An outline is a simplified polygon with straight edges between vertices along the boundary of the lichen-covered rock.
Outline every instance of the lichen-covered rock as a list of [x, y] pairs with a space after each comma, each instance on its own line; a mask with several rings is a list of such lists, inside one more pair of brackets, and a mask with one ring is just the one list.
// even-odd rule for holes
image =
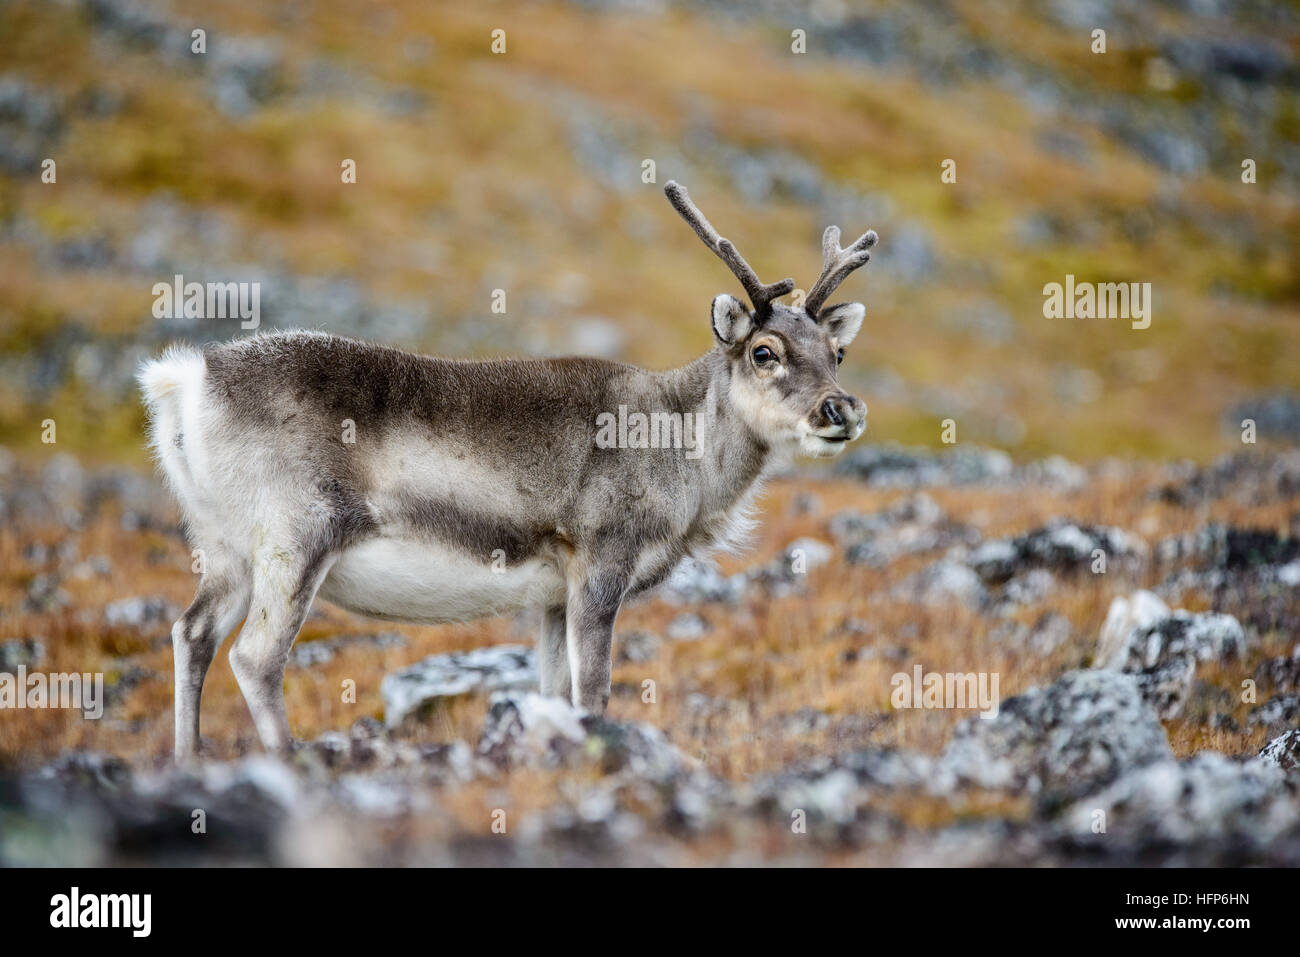
[[165, 598], [153, 596], [151, 597], [133, 597], [121, 599], [106, 606], [104, 613], [105, 623], [110, 626], [140, 630], [159, 627], [170, 627], [181, 611]]
[[1300, 450], [1292, 450], [1275, 455], [1262, 455], [1257, 452], [1249, 451], [1225, 455], [1207, 467], [1195, 468], [1190, 475], [1180, 475], [1156, 493], [1161, 499], [1185, 506], [1193, 505], [1230, 496], [1241, 503], [1257, 504], [1294, 496], [1300, 489]]
[[1129, 599], [1117, 598], [1113, 601], [1099, 638], [1096, 659], [1099, 667], [1135, 674], [1144, 695], [1163, 719], [1180, 716], [1190, 693], [1198, 663], [1238, 658], [1245, 652], [1247, 641], [1243, 628], [1233, 616], [1211, 613], [1169, 612], [1165, 604], [1149, 592], [1137, 592]]
[[832, 537], [845, 548], [845, 556], [849, 563], [883, 567], [904, 556], [959, 546], [970, 546], [978, 542], [978, 532], [971, 527], [952, 521], [938, 504], [922, 491], [909, 496], [878, 512], [866, 513], [851, 510], [837, 513], [827, 525]]
[[[1280, 535], [1273, 529], [1241, 528], [1212, 522], [1197, 531], [1161, 541], [1156, 549], [1156, 557], [1163, 563], [1191, 560], [1206, 568], [1235, 573], [1266, 567], [1284, 567], [1300, 557], [1300, 539]], [[1294, 478], [1300, 483], [1300, 472]]]
[[963, 445], [938, 453], [923, 449], [909, 449], [884, 444], [862, 446], [841, 457], [834, 470], [838, 474], [853, 477], [875, 487], [909, 487], [975, 484], [1008, 478], [1014, 474], [1014, 463], [1005, 452]]
[[681, 561], [658, 590], [663, 597], [675, 604], [697, 604], [715, 602], [734, 604], [743, 596], [747, 583], [746, 576], [742, 573], [724, 577], [715, 561], [687, 556]]
[[930, 565], [906, 579], [897, 590], [899, 597], [927, 604], [956, 603], [978, 608], [987, 600], [987, 594], [979, 578], [970, 568], [956, 561], [944, 559]]
[[82, 866], [109, 863], [185, 864], [202, 860], [221, 863], [278, 863], [274, 838], [288, 813], [302, 806], [303, 792], [297, 776], [282, 761], [261, 754], [229, 763], [208, 763], [192, 771], [170, 767], [160, 771], [136, 772], [118, 758], [90, 752], [68, 752], [50, 764], [18, 778], [15, 801], [10, 797], [5, 832], [0, 840], [0, 864], [57, 863]]
[[14, 673], [20, 665], [30, 669], [38, 667], [45, 658], [45, 642], [39, 638], [26, 638], [0, 642], [0, 671]]
[[1059, 520], [1009, 540], [996, 540], [984, 543], [970, 556], [969, 564], [987, 585], [1002, 585], [1017, 575], [1034, 567], [1061, 573], [1075, 573], [1091, 570], [1099, 552], [1103, 554], [1108, 568], [1117, 563], [1127, 567], [1134, 567], [1144, 559], [1148, 551], [1146, 543], [1138, 537], [1116, 528], [1085, 525]]
[[[1195, 846], [1198, 856], [1194, 863], [1241, 863], [1269, 850], [1274, 841], [1300, 828], [1300, 807], [1295, 786], [1288, 784], [1283, 770], [1261, 761], [1235, 761], [1217, 752], [1203, 751], [1184, 761], [1159, 761], [1131, 771], [1108, 786], [1074, 803], [1063, 815], [1063, 829], [1097, 845], [1113, 845], [1139, 857], [1144, 849]], [[1093, 833], [1098, 820], [1104, 820], [1105, 833]]]
[[1153, 666], [1133, 671], [1143, 698], [1149, 703], [1162, 720], [1169, 720], [1182, 714], [1196, 674], [1195, 659], [1190, 655], [1177, 655], [1159, 661]]
[[657, 728], [647, 724], [611, 722], [574, 707], [567, 700], [533, 693], [496, 692], [491, 699], [476, 753], [499, 767], [561, 767], [580, 761], [596, 762], [604, 773], [624, 773], [635, 778], [666, 780], [694, 766], [694, 762], [672, 745]]
[[1300, 726], [1300, 692], [1273, 696], [1269, 701], [1254, 708], [1247, 716], [1247, 725], [1250, 729], [1263, 728], [1274, 734]]
[[1258, 682], [1279, 692], [1289, 692], [1300, 691], [1300, 645], [1297, 645], [1290, 655], [1267, 659], [1257, 669], [1255, 675]]
[[380, 688], [385, 706], [385, 723], [391, 728], [433, 706], [440, 700], [470, 693], [534, 687], [538, 680], [533, 649], [522, 646], [498, 645], [434, 656], [385, 677]]
[[1246, 651], [1246, 636], [1240, 624], [1231, 615], [1178, 611], [1167, 618], [1146, 627], [1135, 630], [1129, 641], [1127, 666], [1149, 666], [1158, 661], [1185, 654], [1191, 655], [1198, 662], [1221, 661], [1239, 657]]
[[1143, 698], [1135, 677], [1115, 672], [1086, 670], [1068, 673], [1046, 688], [1033, 688], [1002, 703], [998, 715], [993, 719], [971, 718], [959, 726], [942, 756], [942, 766], [961, 780], [978, 786], [1042, 794], [1053, 797], [1078, 795], [1104, 785], [1130, 769], [1173, 756], [1165, 732], [1156, 715]]
[[667, 637], [674, 641], [691, 641], [700, 639], [710, 631], [711, 627], [708, 621], [700, 615], [693, 613], [684, 613], [673, 619], [667, 626], [665, 630]]
[[1068, 618], [1056, 612], [1043, 612], [1031, 626], [1014, 621], [1008, 622], [991, 632], [990, 637], [1000, 644], [1025, 650], [1038, 655], [1048, 655], [1069, 641], [1072, 635], [1072, 628]]
[[662, 642], [658, 636], [648, 631], [617, 632], [614, 641], [615, 660], [619, 662], [644, 662], [652, 660], [659, 652]]
[[300, 641], [295, 644], [290, 654], [289, 665], [295, 667], [310, 667], [331, 661], [342, 649], [363, 646], [379, 649], [385, 649], [405, 646], [406, 641], [398, 632], [382, 632], [377, 634], [348, 634], [310, 641]]
[[802, 591], [806, 584], [809, 571], [827, 564], [833, 556], [833, 549], [828, 544], [812, 538], [801, 538], [792, 542], [772, 561], [748, 571], [746, 575], [747, 581], [760, 587], [778, 598]]
[[738, 801], [766, 815], [788, 821], [796, 811], [803, 811], [812, 823], [823, 821], [838, 825], [848, 824], [867, 811], [872, 800], [884, 792], [909, 791], [935, 796], [951, 795], [957, 783], [957, 777], [938, 760], [922, 753], [892, 749], [870, 749], [833, 757], [820, 757], [756, 779], [741, 790]]
[[1300, 729], [1293, 729], [1272, 740], [1259, 752], [1258, 759], [1264, 762], [1281, 768], [1286, 771], [1295, 771], [1300, 768]]
[[1151, 591], [1139, 590], [1128, 597], [1116, 596], [1112, 601], [1100, 633], [1097, 651], [1094, 657], [1094, 665], [1098, 667], [1120, 669], [1128, 656], [1130, 637], [1135, 630], [1155, 624], [1173, 613], [1167, 604]]

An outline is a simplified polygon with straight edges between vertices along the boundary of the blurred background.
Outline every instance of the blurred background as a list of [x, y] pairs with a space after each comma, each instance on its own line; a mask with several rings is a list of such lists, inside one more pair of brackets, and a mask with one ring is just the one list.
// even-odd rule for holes
[[[873, 438], [938, 445], [940, 419], [955, 418], [961, 439], [1026, 454], [1207, 458], [1238, 443], [1243, 406], [1260, 420], [1262, 437], [1300, 436], [1298, 320], [1300, 7], [1291, 2], [1006, 2], [486, 3], [4, 0], [0, 33], [0, 444], [39, 452], [42, 419], [55, 418], [62, 450], [143, 464], [141, 411], [131, 378], [136, 361], [174, 339], [210, 340], [243, 334], [235, 320], [152, 318], [155, 281], [260, 281], [263, 329], [308, 326], [456, 356], [589, 352], [659, 368], [682, 364], [709, 346], [708, 301], [737, 284], [669, 209], [661, 185], [676, 177], [768, 280], [792, 274], [803, 289], [817, 276], [823, 227], [881, 233], [878, 254], [843, 290], [868, 305], [868, 321], [843, 375], [871, 406]], [[1045, 320], [1042, 287], [1070, 273], [1080, 281], [1151, 282], [1155, 315], [1146, 331], [1119, 320]], [[41, 183], [41, 161], [57, 160], [57, 183]], [[356, 184], [340, 183], [342, 160], [356, 160]], [[491, 312], [491, 291], [507, 291], [507, 314]], [[191, 53], [193, 29], [206, 30], [206, 53]], [[494, 29], [505, 30], [506, 53], [490, 51]], [[806, 31], [806, 53], [792, 53], [794, 29]], [[1254, 160], [1256, 183], [1242, 183], [1242, 160]], [[1105, 29], [1106, 53], [1094, 53], [1093, 29]], [[957, 182], [941, 183], [942, 163], [951, 159]], [[654, 160], [656, 183], [643, 183], [643, 161]]]
[[[103, 673], [104, 717], [64, 709], [0, 710], [0, 863], [1300, 863], [1300, 148], [1300, 3], [1215, 0], [572, 2], [0, 0], [0, 671]], [[366, 621], [317, 602], [294, 649], [284, 688], [299, 751], [285, 763], [263, 756], [224, 651], [209, 674], [203, 705], [204, 765], [193, 777], [172, 767], [172, 623], [194, 594], [195, 568], [175, 508], [150, 469], [134, 368], [170, 343], [240, 337], [240, 320], [155, 318], [155, 283], [260, 282], [260, 330], [309, 327], [452, 356], [596, 354], [658, 369], [683, 365], [711, 347], [709, 302], [738, 284], [672, 211], [661, 189], [676, 178], [766, 280], [815, 281], [824, 227], [881, 234], [874, 256], [836, 295], [865, 302], [868, 318], [840, 376], [871, 408], [869, 433], [833, 467], [801, 466], [768, 486], [753, 548], [715, 563], [686, 563], [666, 589], [619, 614], [609, 721], [546, 728], [554, 714], [522, 694], [534, 684], [530, 617], [430, 628]], [[914, 667], [1001, 675], [1000, 695], [1031, 700], [987, 723], [961, 709], [901, 710], [891, 703], [891, 675]], [[1066, 279], [1151, 284], [1152, 320], [1044, 318], [1044, 287]], [[1155, 636], [1107, 619], [1115, 598], [1147, 610]], [[192, 838], [193, 808], [212, 812], [209, 838]], [[808, 837], [791, 833], [791, 807], [808, 810]], [[1096, 807], [1110, 814], [1110, 837], [1088, 830]], [[413, 703], [389, 692], [411, 678], [424, 696]], [[510, 812], [508, 838], [490, 829], [492, 809]], [[1242, 444], [1242, 419], [1255, 419], [1257, 445]], [[956, 422], [956, 448], [940, 444], [946, 419]]]

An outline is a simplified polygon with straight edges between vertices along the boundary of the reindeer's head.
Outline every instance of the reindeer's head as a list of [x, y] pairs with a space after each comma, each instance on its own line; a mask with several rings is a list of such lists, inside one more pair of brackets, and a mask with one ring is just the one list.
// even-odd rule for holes
[[794, 289], [793, 278], [765, 285], [729, 241], [720, 237], [679, 184], [670, 181], [664, 190], [672, 204], [705, 243], [727, 264], [745, 288], [751, 308], [727, 293], [715, 297], [712, 307], [712, 330], [730, 365], [730, 401], [753, 431], [774, 446], [794, 444], [807, 455], [833, 457], [865, 430], [866, 404], [840, 389], [836, 370], [862, 322], [866, 310], [860, 302], [824, 306], [829, 295], [854, 270], [867, 262], [878, 236], [870, 230], [845, 250], [839, 247], [839, 228], [830, 226], [823, 237], [824, 261], [823, 272], [799, 308], [774, 302]]

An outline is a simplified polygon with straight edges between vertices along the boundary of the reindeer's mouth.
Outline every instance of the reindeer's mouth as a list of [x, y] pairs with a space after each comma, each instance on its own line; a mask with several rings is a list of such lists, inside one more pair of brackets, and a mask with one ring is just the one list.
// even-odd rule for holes
[[837, 434], [825, 435], [812, 432], [807, 432], [799, 444], [803, 454], [816, 458], [833, 458], [841, 454], [846, 446], [855, 436], [851, 434]]

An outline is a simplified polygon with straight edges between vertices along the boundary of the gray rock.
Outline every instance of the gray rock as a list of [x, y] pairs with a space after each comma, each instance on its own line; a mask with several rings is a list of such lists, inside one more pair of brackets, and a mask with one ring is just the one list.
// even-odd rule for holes
[[959, 726], [942, 756], [942, 766], [962, 780], [978, 786], [1042, 794], [1049, 797], [1076, 796], [1108, 783], [1130, 769], [1173, 756], [1168, 741], [1157, 716], [1142, 697], [1135, 677], [1105, 670], [1069, 672], [1047, 688], [1033, 688], [1002, 703], [998, 716], [991, 719], [971, 718]]
[[212, 40], [206, 61], [211, 77], [213, 96], [219, 109], [228, 116], [241, 117], [249, 115], [284, 89], [282, 55], [276, 42], [260, 38], [224, 36]]
[[1186, 653], [1199, 662], [1220, 661], [1241, 657], [1247, 649], [1246, 635], [1237, 620], [1229, 615], [1210, 613], [1192, 613], [1180, 610], [1157, 622], [1136, 629], [1130, 634], [1126, 656], [1121, 667], [1126, 670], [1152, 666], [1159, 661]]
[[15, 176], [28, 176], [39, 170], [42, 160], [51, 155], [63, 124], [58, 97], [17, 76], [7, 75], [0, 78], [0, 170]]
[[977, 607], [985, 601], [986, 593], [978, 575], [965, 565], [958, 562], [945, 559], [931, 565], [905, 580], [899, 590], [900, 595], [925, 604], [956, 603]]
[[152, 5], [144, 0], [81, 0], [81, 7], [87, 11], [93, 28], [130, 47], [143, 50], [152, 50], [164, 43], [169, 24], [152, 9]]
[[1286, 771], [1291, 772], [1300, 769], [1300, 729], [1292, 729], [1270, 741], [1258, 754], [1258, 760], [1279, 767]]
[[476, 753], [498, 767], [561, 767], [583, 762], [594, 762], [605, 774], [618, 774], [639, 780], [667, 781], [695, 767], [695, 763], [673, 746], [658, 729], [648, 724], [611, 722], [572, 706], [567, 700], [528, 693], [496, 692], [489, 699], [489, 708]]
[[1300, 441], [1300, 395], [1293, 393], [1273, 393], [1253, 398], [1235, 405], [1224, 414], [1224, 429], [1231, 434], [1240, 436], [1242, 421], [1249, 418], [1255, 420], [1258, 437], [1262, 439], [1295, 442]]
[[380, 687], [385, 706], [385, 722], [388, 727], [396, 727], [409, 717], [417, 717], [444, 699], [470, 694], [535, 686], [538, 680], [533, 648], [497, 644], [468, 651], [431, 656], [409, 667], [384, 677]]
[[1293, 729], [1300, 724], [1300, 693], [1291, 693], [1274, 696], [1267, 702], [1252, 709], [1247, 718], [1247, 727], [1251, 729], [1263, 727], [1273, 734], [1278, 734], [1285, 730]]
[[[135, 772], [121, 759], [91, 752], [68, 752], [52, 763], [21, 776], [16, 783], [17, 802], [7, 810], [7, 826], [26, 837], [15, 843], [0, 837], [0, 860], [7, 864], [120, 864], [145, 861], [156, 864], [270, 864], [279, 862], [275, 836], [288, 815], [303, 806], [305, 794], [297, 776], [280, 760], [261, 755], [230, 763], [207, 763], [190, 772], [172, 768], [154, 772]], [[33, 837], [50, 832], [51, 826], [76, 838], [70, 843], [46, 842]], [[196, 808], [204, 813], [206, 831], [198, 841], [191, 828]]]
[[1055, 572], [1074, 573], [1090, 570], [1097, 550], [1104, 552], [1108, 570], [1113, 563], [1138, 564], [1146, 555], [1149, 549], [1141, 539], [1116, 528], [1081, 525], [1063, 520], [1058, 520], [1013, 539], [988, 542], [978, 548], [968, 562], [986, 584], [997, 585], [1009, 581], [1014, 575], [1032, 568], [1044, 568]]
[[[1262, 504], [1291, 498], [1300, 493], [1300, 450], [1292, 450], [1274, 455], [1264, 455], [1257, 452], [1242, 452], [1225, 455], [1207, 467], [1171, 467], [1170, 482], [1152, 492], [1156, 498], [1182, 506], [1190, 506], [1225, 497], [1248, 504]], [[1212, 523], [1195, 535], [1162, 546], [1170, 559], [1186, 556], [1207, 557], [1216, 567], [1237, 567], [1262, 560], [1271, 563], [1283, 562], [1296, 557], [1300, 545], [1295, 536], [1280, 540], [1276, 533], [1253, 530], [1235, 530], [1217, 523]]]
[[853, 477], [871, 486], [912, 488], [928, 486], [979, 484], [1012, 478], [1014, 471], [1012, 460], [1003, 452], [962, 445], [937, 454], [926, 449], [907, 449], [896, 445], [882, 444], [858, 448], [840, 457], [833, 470], [835, 474]]
[[1128, 657], [1131, 636], [1138, 629], [1152, 625], [1164, 619], [1172, 613], [1168, 606], [1155, 594], [1146, 590], [1140, 590], [1127, 598], [1118, 595], [1112, 601], [1100, 633], [1094, 663], [1097, 667], [1121, 669]]
[[700, 639], [711, 630], [709, 623], [702, 616], [692, 613], [686, 613], [675, 618], [666, 628], [666, 633], [669, 638], [675, 641], [690, 641]]
[[777, 596], [784, 596], [802, 591], [806, 585], [808, 572], [828, 563], [834, 555], [833, 549], [825, 543], [813, 538], [801, 538], [790, 543], [777, 557], [767, 564], [751, 569], [746, 574], [746, 580]]
[[834, 757], [819, 757], [773, 774], [758, 777], [740, 791], [738, 802], [763, 814], [788, 823], [794, 811], [803, 811], [811, 824], [823, 822], [838, 826], [850, 824], [869, 811], [872, 800], [887, 792], [908, 791], [941, 796], [950, 794], [957, 783], [954, 775], [934, 758], [915, 752], [891, 749], [869, 749]]
[[109, 604], [104, 611], [104, 622], [111, 627], [128, 628], [138, 630], [171, 625], [180, 614], [180, 610], [167, 599], [157, 596], [125, 598]]
[[22, 639], [14, 639], [0, 643], [0, 672], [15, 673], [19, 665], [29, 669], [38, 668], [45, 657], [45, 644], [42, 638], [33, 637]]
[[[1115, 599], [1103, 628], [1096, 656], [1100, 666], [1136, 675], [1144, 695], [1164, 720], [1180, 716], [1190, 692], [1198, 663], [1239, 658], [1246, 651], [1246, 636], [1240, 624], [1231, 616], [1211, 613], [1195, 614], [1180, 610], [1160, 618], [1160, 612], [1164, 605], [1148, 593], [1138, 592], [1131, 600]], [[1118, 637], [1127, 626], [1130, 630], [1124, 639]]]
[[24, 610], [35, 613], [49, 613], [66, 607], [72, 602], [66, 591], [61, 588], [61, 577], [56, 574], [38, 574], [28, 584], [24, 600]]
[[1261, 851], [1300, 822], [1300, 806], [1295, 788], [1288, 786], [1284, 772], [1279, 767], [1260, 761], [1239, 762], [1213, 751], [1202, 751], [1185, 761], [1162, 760], [1128, 772], [1105, 788], [1077, 802], [1063, 814], [1064, 829], [1082, 835], [1091, 835], [1097, 810], [1105, 813], [1106, 832], [1095, 839], [1098, 843], [1125, 845], [1129, 851], [1150, 845], [1218, 845], [1221, 852], [1236, 856]]
[[397, 632], [385, 632], [377, 634], [356, 634], [344, 635], [304, 642], [300, 641], [294, 645], [289, 658], [289, 665], [293, 667], [309, 667], [325, 663], [333, 659], [338, 652], [348, 647], [369, 646], [378, 649], [401, 647], [406, 646], [406, 640]]
[[927, 495], [923, 492], [912, 495], [879, 512], [868, 514], [855, 511], [844, 511], [834, 515], [827, 525], [832, 537], [846, 548], [846, 558], [850, 563], [883, 567], [901, 557], [961, 545], [973, 544], [979, 538], [974, 529], [951, 521], [941, 508]]
[[1255, 675], [1258, 682], [1279, 692], [1300, 691], [1300, 645], [1297, 645], [1289, 655], [1266, 659], [1257, 669]]
[[1056, 580], [1050, 572], [1041, 568], [1034, 568], [1008, 581], [1001, 595], [1002, 600], [1009, 605], [1027, 605], [1040, 603], [1056, 590]]
[[566, 323], [566, 339], [565, 354], [588, 355], [611, 359], [622, 358], [625, 349], [626, 336], [623, 330], [611, 320], [595, 317], [581, 317]]
[[1013, 621], [994, 631], [991, 636], [997, 642], [1028, 651], [1036, 655], [1049, 655], [1068, 642], [1072, 635], [1072, 628], [1068, 619], [1056, 612], [1043, 612], [1031, 627]]
[[660, 588], [660, 593], [671, 602], [679, 604], [697, 604], [714, 602], [735, 603], [742, 597], [746, 586], [746, 577], [740, 573], [730, 576], [723, 576], [715, 562], [688, 556], [681, 561]]
[[642, 631], [618, 632], [615, 637], [615, 652], [616, 660], [620, 662], [634, 662], [639, 663], [653, 660], [659, 652], [661, 645], [661, 641], [659, 637], [650, 632]]

